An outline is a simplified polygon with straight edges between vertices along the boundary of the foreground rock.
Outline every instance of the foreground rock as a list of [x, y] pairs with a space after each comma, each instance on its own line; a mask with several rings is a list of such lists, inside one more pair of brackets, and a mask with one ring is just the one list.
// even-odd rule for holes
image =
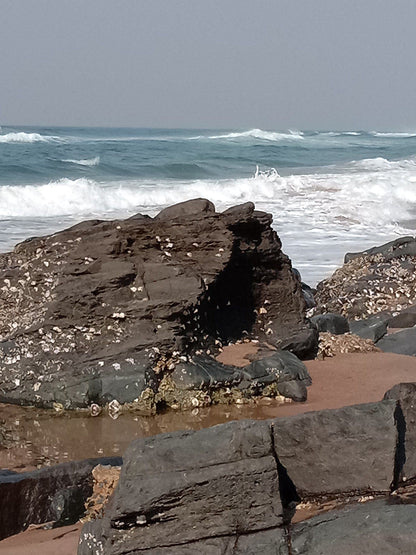
[[318, 284], [315, 299], [317, 303], [316, 313], [335, 312], [341, 313], [350, 320], [363, 319], [383, 311], [398, 312], [416, 303], [416, 240], [411, 237], [405, 237], [392, 242], [358, 253], [347, 254], [345, 258], [345, 264], [328, 279]]
[[120, 465], [122, 461], [120, 457], [89, 459], [84, 461], [65, 463], [31, 472], [22, 473], [6, 472], [0, 475], [0, 540], [24, 530], [31, 524], [50, 523], [56, 526], [75, 523], [85, 512], [84, 502], [91, 495], [93, 482], [92, 471], [95, 466], [100, 463], [107, 465]]
[[[125, 454], [119, 484], [104, 518], [84, 526], [79, 553], [102, 553], [111, 554], [155, 552], [170, 553], [184, 553], [183, 544], [189, 544], [188, 549], [204, 548], [203, 553], [220, 553], [224, 544], [241, 535], [278, 527], [283, 525], [283, 507], [279, 494], [279, 478], [269, 424], [265, 421], [241, 421], [217, 426], [196, 432], [180, 432], [158, 436], [133, 442]], [[202, 545], [194, 545], [202, 539]], [[284, 534], [280, 528], [280, 538]]]
[[92, 403], [105, 404], [116, 398], [121, 403], [140, 403], [143, 399], [146, 408], [152, 405], [162, 379], [189, 356], [215, 353], [223, 343], [246, 336], [266, 340], [278, 348], [290, 350], [301, 357], [313, 356], [317, 346], [317, 333], [305, 321], [305, 303], [300, 281], [292, 270], [289, 258], [282, 253], [280, 240], [271, 227], [271, 215], [254, 210], [252, 202], [217, 214], [211, 202], [200, 199], [171, 207], [163, 211], [155, 219], [139, 215], [124, 221], [89, 221], [47, 237], [28, 240], [18, 245], [12, 253], [0, 255], [0, 401], [50, 406], [57, 402], [66, 408], [84, 407]]

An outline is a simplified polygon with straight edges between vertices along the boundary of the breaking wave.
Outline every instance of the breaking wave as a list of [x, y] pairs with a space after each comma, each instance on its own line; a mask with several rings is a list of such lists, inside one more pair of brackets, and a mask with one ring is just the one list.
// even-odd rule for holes
[[239, 132], [233, 132], [210, 136], [206, 137], [202, 136], [192, 137], [192, 139], [203, 139], [205, 138], [219, 140], [254, 139], [266, 141], [273, 141], [277, 142], [290, 140], [291, 141], [304, 139], [302, 132], [298, 131], [278, 132], [265, 131], [260, 129], [255, 128], [247, 131]]
[[0, 143], [28, 143], [47, 142], [51, 142], [60, 141], [59, 137], [50, 136], [46, 136], [36, 133], [15, 132], [11, 132], [0, 136]]

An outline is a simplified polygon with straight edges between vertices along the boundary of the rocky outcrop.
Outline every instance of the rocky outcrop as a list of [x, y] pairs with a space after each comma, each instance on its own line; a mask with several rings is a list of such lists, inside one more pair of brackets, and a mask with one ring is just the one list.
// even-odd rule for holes
[[340, 268], [329, 278], [318, 284], [315, 299], [317, 303], [316, 313], [335, 312], [341, 313], [350, 320], [363, 319], [383, 311], [398, 312], [416, 303], [416, 240], [410, 237], [406, 237], [359, 253], [346, 254], [345, 264]]
[[92, 403], [105, 404], [116, 398], [121, 403], [139, 403], [144, 394], [146, 407], [157, 392], [163, 378], [189, 357], [216, 353], [221, 345], [244, 336], [260, 338], [279, 348], [289, 350], [302, 357], [313, 356], [317, 346], [317, 333], [305, 321], [305, 304], [300, 281], [293, 272], [288, 257], [282, 253], [280, 240], [271, 226], [272, 219], [269, 214], [256, 211], [252, 202], [217, 214], [211, 202], [201, 199], [168, 208], [152, 219], [141, 215], [121, 221], [89, 221], [47, 237], [27, 240], [16, 247], [14, 251], [0, 256], [0, 401], [50, 406], [57, 402], [66, 408], [85, 407]]
[[91, 495], [93, 482], [92, 471], [97, 464], [114, 465], [120, 465], [122, 461], [120, 457], [109, 457], [98, 459], [90, 459], [82, 461], [66, 463], [30, 472], [20, 473], [10, 472], [0, 473], [0, 540], [24, 530], [31, 524], [50, 523], [57, 526], [75, 523], [85, 512], [84, 502]]

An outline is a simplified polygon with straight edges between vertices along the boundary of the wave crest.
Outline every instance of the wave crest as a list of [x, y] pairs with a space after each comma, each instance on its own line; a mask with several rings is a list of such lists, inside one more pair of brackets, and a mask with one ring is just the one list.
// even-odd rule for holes
[[36, 133], [15, 132], [11, 132], [0, 136], [0, 143], [26, 143], [49, 142], [58, 141], [59, 139], [58, 137], [46, 136]]
[[90, 166], [90, 167], [94, 166], [98, 166], [100, 162], [100, 157], [98, 156], [90, 159], [82, 159], [78, 160], [74, 159], [65, 159], [61, 161], [63, 162], [70, 163], [83, 166]]

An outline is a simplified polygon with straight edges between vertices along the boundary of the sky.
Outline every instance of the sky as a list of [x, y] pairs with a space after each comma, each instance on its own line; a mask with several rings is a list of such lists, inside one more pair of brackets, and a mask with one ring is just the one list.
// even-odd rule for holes
[[135, 127], [306, 129], [364, 129], [414, 131], [416, 127], [416, 4], [414, 0], [229, 0], [0, 0], [0, 125], [130, 126]]

